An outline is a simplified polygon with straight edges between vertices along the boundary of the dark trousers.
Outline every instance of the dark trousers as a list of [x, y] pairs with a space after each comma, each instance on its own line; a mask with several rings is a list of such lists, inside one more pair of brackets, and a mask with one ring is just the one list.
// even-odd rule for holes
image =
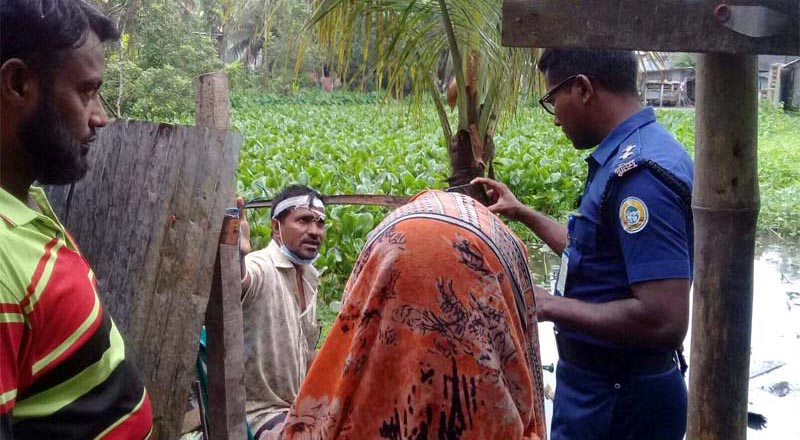
[[556, 373], [557, 382], [551, 431], [551, 440], [681, 440], [685, 434], [687, 419], [687, 391], [684, 378], [676, 366], [662, 373], [643, 375], [605, 375], [583, 370], [560, 359]]

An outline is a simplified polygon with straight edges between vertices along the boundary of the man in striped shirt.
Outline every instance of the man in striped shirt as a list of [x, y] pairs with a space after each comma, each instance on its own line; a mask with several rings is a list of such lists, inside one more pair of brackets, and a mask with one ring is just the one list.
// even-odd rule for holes
[[81, 0], [0, 0], [0, 232], [0, 439], [145, 439], [151, 434], [152, 416], [148, 396], [131, 361], [126, 358], [122, 337], [100, 303], [94, 273], [53, 212], [42, 190], [31, 185], [35, 181], [41, 184], [66, 184], [83, 178], [88, 166], [86, 156], [97, 129], [108, 123], [98, 95], [104, 69], [103, 42], [116, 39], [119, 34], [110, 20]]

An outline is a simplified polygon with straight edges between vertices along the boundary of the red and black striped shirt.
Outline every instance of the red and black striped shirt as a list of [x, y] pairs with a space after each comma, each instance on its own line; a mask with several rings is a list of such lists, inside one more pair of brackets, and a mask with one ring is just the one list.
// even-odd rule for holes
[[145, 439], [153, 428], [150, 401], [134, 367], [125, 354], [124, 342], [111, 317], [104, 311], [96, 291], [97, 283], [90, 267], [53, 213], [42, 190], [32, 187], [29, 196], [37, 205], [40, 212], [31, 209], [0, 188], [0, 436], [3, 440], [38, 439]]

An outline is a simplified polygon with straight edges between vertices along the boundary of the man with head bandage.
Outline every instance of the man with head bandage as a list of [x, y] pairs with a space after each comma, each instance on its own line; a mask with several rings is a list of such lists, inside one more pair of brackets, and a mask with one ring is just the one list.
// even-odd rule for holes
[[[291, 185], [283, 190], [273, 201], [271, 215], [272, 239], [266, 248], [245, 255], [242, 288], [246, 366], [247, 420], [257, 438], [271, 438], [269, 433], [278, 431], [299, 390], [314, 355], [320, 331], [316, 318], [316, 296], [319, 274], [312, 264], [316, 259], [325, 233], [325, 208], [319, 193], [303, 185]], [[249, 228], [243, 224], [243, 252], [249, 251]]]

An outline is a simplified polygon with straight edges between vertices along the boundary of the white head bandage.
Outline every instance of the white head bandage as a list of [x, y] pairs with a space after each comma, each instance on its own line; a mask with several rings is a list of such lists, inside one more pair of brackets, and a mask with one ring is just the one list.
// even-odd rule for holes
[[308, 195], [294, 196], [281, 201], [273, 210], [272, 219], [277, 219], [279, 215], [285, 211], [298, 208], [306, 208], [318, 213], [321, 219], [325, 220], [324, 205], [321, 199], [312, 194], [308, 194]]

